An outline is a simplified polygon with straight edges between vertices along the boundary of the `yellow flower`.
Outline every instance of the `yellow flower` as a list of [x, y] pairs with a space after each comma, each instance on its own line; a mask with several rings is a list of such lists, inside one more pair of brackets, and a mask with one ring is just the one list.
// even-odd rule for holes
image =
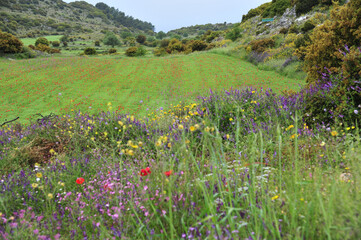
[[277, 195], [271, 198], [272, 202], [273, 201], [279, 198], [279, 196]]
[[320, 146], [322, 147], [325, 146], [326, 143], [325, 142], [321, 142]]
[[190, 129], [191, 132], [195, 131], [197, 129], [193, 126], [191, 126]]
[[108, 134], [107, 132], [104, 132], [104, 133], [105, 138]]
[[33, 183], [32, 186], [33, 188], [37, 188], [38, 186], [38, 184], [37, 183]]
[[53, 155], [54, 154], [56, 153], [54, 149], [50, 149], [49, 153]]
[[197, 129], [199, 129], [200, 125], [199, 127], [199, 124], [195, 124], [194, 128], [195, 127]]
[[171, 148], [172, 144], [170, 143], [168, 143], [168, 147]]
[[229, 118], [229, 121], [233, 121], [233, 118]]
[[127, 150], [127, 155], [131, 156], [135, 155], [134, 154], [133, 150]]
[[42, 173], [38, 173], [37, 172], [36, 177], [41, 178], [42, 177]]
[[143, 144], [140, 140], [138, 143], [139, 147], [142, 147], [143, 145]]
[[158, 147], [159, 146], [161, 146], [162, 142], [159, 140], [158, 140], [155, 145]]
[[42, 190], [45, 188], [43, 186], [39, 186], [39, 189]]
[[303, 202], [304, 200], [304, 198], [302, 198], [299, 200]]
[[184, 127], [183, 125], [179, 125], [178, 128], [179, 129], [181, 130], [185, 128]]
[[209, 126], [208, 128], [207, 126], [204, 130], [207, 132], [211, 131], [210, 130]]
[[337, 136], [338, 135], [337, 131], [332, 131], [331, 134], [333, 136]]
[[122, 126], [124, 125], [122, 121], [118, 121], [118, 123], [121, 127]]
[[226, 138], [229, 139], [230, 135], [228, 134], [227, 133]]
[[49, 193], [48, 196], [49, 199], [52, 199], [53, 198], [53, 194]]
[[36, 163], [35, 162], [35, 166], [36, 168], [40, 167], [40, 164]]

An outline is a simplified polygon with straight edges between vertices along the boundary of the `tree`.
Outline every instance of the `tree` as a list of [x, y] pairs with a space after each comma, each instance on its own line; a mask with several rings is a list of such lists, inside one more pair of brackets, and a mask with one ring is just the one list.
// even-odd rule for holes
[[120, 40], [116, 37], [114, 33], [108, 32], [105, 37], [103, 41], [104, 44], [109, 46], [113, 46], [111, 47], [114, 48], [114, 46], [119, 46], [120, 44]]
[[21, 52], [23, 47], [23, 43], [17, 38], [11, 34], [9, 33], [5, 33], [0, 31], [0, 53], [17, 53]]
[[165, 33], [162, 31], [161, 31], [157, 33], [156, 38], [161, 40], [166, 37], [166, 33]]
[[226, 39], [231, 39], [229, 40], [235, 41], [239, 38], [241, 37], [241, 30], [238, 26], [236, 27], [235, 27], [226, 34]]
[[144, 43], [146, 40], [146, 36], [142, 35], [138, 35], [136, 39], [137, 42], [141, 44], [145, 44]]

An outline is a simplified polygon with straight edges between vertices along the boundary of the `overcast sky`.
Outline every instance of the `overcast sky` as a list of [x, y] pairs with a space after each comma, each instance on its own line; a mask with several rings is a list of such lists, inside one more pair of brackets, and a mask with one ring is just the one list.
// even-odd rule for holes
[[[200, 24], [215, 23], [233, 23], [240, 22], [243, 14], [246, 14], [250, 9], [272, 0], [121, 0], [84, 0], [93, 5], [99, 2], [103, 2], [109, 6], [118, 9], [126, 14], [147, 22], [151, 22], [155, 27], [156, 32], [162, 31], [167, 32], [167, 31], [183, 27]], [[62, 0], [66, 2], [75, 2], [72, 0]]]

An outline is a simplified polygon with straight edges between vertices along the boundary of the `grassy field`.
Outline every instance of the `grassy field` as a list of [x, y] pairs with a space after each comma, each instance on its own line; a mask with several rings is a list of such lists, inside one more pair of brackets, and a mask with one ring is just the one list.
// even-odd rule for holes
[[[25, 46], [31, 45], [35, 45], [35, 43], [37, 39], [38, 38], [22, 38], [21, 40]], [[48, 39], [48, 41], [59, 41], [62, 36], [63, 35], [52, 35], [48, 36], [44, 36], [44, 38]]]
[[126, 112], [133, 114], [146, 115], [149, 109], [156, 109], [160, 107], [166, 107], [183, 99], [192, 100], [200, 94], [203, 94], [210, 89], [225, 89], [249, 86], [271, 88], [278, 92], [287, 89], [297, 89], [304, 83], [298, 80], [286, 78], [274, 72], [258, 70], [254, 65], [236, 58], [217, 54], [203, 53], [186, 56], [175, 56], [163, 58], [129, 58], [118, 56], [88, 57], [56, 57], [14, 61], [0, 60], [1, 89], [0, 114], [0, 122], [20, 116], [20, 122], [26, 122], [39, 112], [44, 115], [52, 113], [57, 114], [80, 110], [84, 112], [95, 113], [108, 110]]

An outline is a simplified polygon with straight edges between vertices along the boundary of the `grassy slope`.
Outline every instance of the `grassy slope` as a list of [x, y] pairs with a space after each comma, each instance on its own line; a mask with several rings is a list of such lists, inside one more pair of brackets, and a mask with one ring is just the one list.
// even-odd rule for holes
[[209, 89], [227, 88], [244, 86], [269, 87], [277, 91], [289, 88], [296, 89], [301, 82], [283, 77], [275, 73], [267, 71], [261, 71], [251, 64], [231, 57], [207, 53], [201, 53], [188, 56], [176, 56], [165, 58], [123, 58], [115, 57], [111, 59], [104, 57], [89, 58], [85, 57], [61, 58], [47, 58], [19, 61], [0, 61], [1, 88], [2, 92], [0, 107], [0, 121], [20, 116], [22, 121], [39, 112], [43, 114], [67, 112], [78, 109], [92, 113], [108, 109], [107, 103], [111, 102], [113, 111], [118, 110], [145, 115], [147, 108], [152, 109], [160, 106], [165, 107], [174, 102], [179, 101], [181, 96], [190, 99], [195, 97], [200, 93]]

